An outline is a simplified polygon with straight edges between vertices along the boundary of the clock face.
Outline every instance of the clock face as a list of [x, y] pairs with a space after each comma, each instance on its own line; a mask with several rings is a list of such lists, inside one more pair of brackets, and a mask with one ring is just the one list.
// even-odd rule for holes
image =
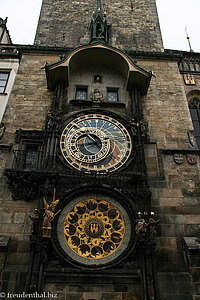
[[107, 201], [100, 199], [84, 199], [83, 201], [73, 206], [66, 216], [64, 221], [63, 228], [64, 237], [66, 242], [72, 251], [73, 251], [78, 255], [85, 258], [90, 259], [100, 259], [108, 256], [113, 254], [120, 246], [123, 241], [125, 232], [125, 226], [123, 217], [119, 210], [112, 204]]
[[61, 150], [66, 162], [79, 171], [86, 172], [96, 171], [100, 173], [112, 172], [120, 168], [128, 159], [131, 153], [132, 147], [131, 138], [129, 133], [123, 125], [115, 119], [106, 115], [100, 114], [86, 114], [75, 119], [69, 123], [66, 126], [62, 133], [60, 143]]
[[68, 203], [62, 210], [57, 222], [57, 237], [60, 245], [65, 254], [76, 262], [89, 266], [96, 266], [109, 263], [122, 254], [129, 244], [131, 233], [131, 226], [128, 214], [123, 206], [119, 202], [112, 198], [104, 195], [104, 196], [91, 195], [85, 196], [81, 195]]

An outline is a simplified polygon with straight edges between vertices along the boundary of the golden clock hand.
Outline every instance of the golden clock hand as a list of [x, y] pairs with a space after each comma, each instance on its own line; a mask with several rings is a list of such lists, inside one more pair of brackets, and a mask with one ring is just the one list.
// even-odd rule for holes
[[94, 142], [96, 142], [96, 141], [90, 134], [86, 133], [89, 138]]

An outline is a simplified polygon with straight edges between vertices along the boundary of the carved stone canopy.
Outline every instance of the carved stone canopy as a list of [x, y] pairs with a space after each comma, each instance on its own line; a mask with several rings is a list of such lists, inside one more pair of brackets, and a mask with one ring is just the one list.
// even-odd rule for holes
[[80, 68], [87, 68], [88, 65], [93, 65], [97, 71], [102, 65], [107, 67], [121, 75], [124, 79], [126, 88], [127, 90], [131, 90], [134, 85], [142, 92], [140, 93], [143, 94], [147, 93], [151, 78], [152, 74], [151, 72], [147, 71], [140, 67], [128, 56], [122, 51], [118, 49], [100, 42], [98, 42], [93, 44], [81, 46], [71, 51], [67, 57], [53, 64], [45, 66], [46, 72], [47, 81], [47, 85], [50, 90], [54, 90], [59, 83], [62, 83], [66, 88], [70, 82], [70, 73], [80, 70]]

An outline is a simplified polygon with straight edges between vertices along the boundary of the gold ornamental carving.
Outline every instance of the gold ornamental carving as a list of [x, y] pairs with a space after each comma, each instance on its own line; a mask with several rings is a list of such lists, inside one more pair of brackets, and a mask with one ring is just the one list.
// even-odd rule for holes
[[71, 249], [73, 251], [80, 256], [89, 259], [101, 259], [110, 255], [114, 253], [120, 246], [124, 238], [125, 232], [125, 225], [123, 217], [119, 210], [111, 203], [107, 201], [100, 199], [86, 199], [73, 206], [66, 216], [65, 218], [63, 231], [64, 230], [65, 241]]

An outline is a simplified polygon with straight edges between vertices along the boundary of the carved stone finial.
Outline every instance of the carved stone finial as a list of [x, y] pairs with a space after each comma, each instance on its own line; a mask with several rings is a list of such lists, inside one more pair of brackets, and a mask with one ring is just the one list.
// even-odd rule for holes
[[106, 15], [103, 11], [102, 7], [101, 0], [97, 0], [97, 5], [92, 17], [90, 25], [90, 43], [97, 41], [102, 41], [106, 43], [108, 43], [108, 30], [107, 26]]

